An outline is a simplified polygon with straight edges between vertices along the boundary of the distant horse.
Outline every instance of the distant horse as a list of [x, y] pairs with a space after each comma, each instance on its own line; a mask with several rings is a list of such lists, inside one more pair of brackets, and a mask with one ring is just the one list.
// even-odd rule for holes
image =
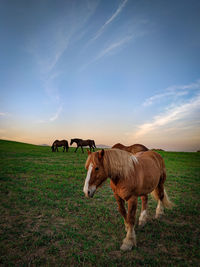
[[58, 153], [58, 147], [63, 147], [63, 153], [64, 151], [68, 152], [69, 147], [68, 142], [67, 140], [63, 140], [59, 141], [60, 140], [55, 140], [52, 145], [51, 147], [52, 151], [52, 152], [56, 152], [57, 151]]
[[75, 142], [77, 145], [77, 149], [76, 147], [75, 152], [77, 151], [78, 147], [81, 147], [82, 151], [82, 153], [84, 153], [83, 148], [85, 146], [89, 146], [90, 148], [90, 152], [92, 148], [94, 152], [95, 150], [93, 149], [97, 147], [96, 146], [94, 140], [89, 140], [91, 139], [85, 140], [81, 140], [83, 139], [74, 138], [76, 139], [71, 139], [70, 145], [71, 145]]
[[[125, 151], [117, 149], [102, 150], [100, 151], [92, 153], [88, 151], [88, 157], [85, 166], [87, 170], [87, 175], [83, 190], [86, 197], [91, 198], [99, 186], [103, 184], [109, 176], [110, 180], [110, 184], [118, 205], [119, 211], [124, 218], [125, 228], [127, 232], [126, 237], [123, 241], [121, 248], [123, 251], [131, 250], [134, 245], [136, 246], [136, 237], [134, 229], [137, 205], [137, 200], [139, 196], [143, 196], [142, 210], [139, 219], [139, 225], [143, 225], [147, 219], [147, 210], [148, 194], [152, 193], [158, 203], [155, 217], [158, 218], [162, 215], [164, 210], [162, 207], [171, 208], [172, 204], [168, 198], [167, 194], [164, 188], [164, 183], [166, 179], [166, 171], [163, 158], [156, 152], [152, 151], [140, 152], [135, 155]], [[128, 203], [128, 212], [126, 211], [125, 204], [126, 200]]]
[[133, 153], [131, 154], [136, 154], [137, 152], [144, 151], [148, 151], [149, 149], [145, 146], [141, 144], [136, 144], [129, 146], [125, 146], [119, 143], [116, 144], [112, 146], [114, 147], [111, 148], [115, 148], [127, 151]]

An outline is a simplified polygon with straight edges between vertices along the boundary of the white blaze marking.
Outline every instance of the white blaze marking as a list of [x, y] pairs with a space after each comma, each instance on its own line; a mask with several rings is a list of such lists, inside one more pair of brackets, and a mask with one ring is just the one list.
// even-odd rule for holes
[[94, 164], [90, 163], [87, 174], [84, 186], [83, 191], [84, 192], [86, 196], [88, 196], [88, 192], [89, 184], [90, 179], [93, 166], [93, 165]]

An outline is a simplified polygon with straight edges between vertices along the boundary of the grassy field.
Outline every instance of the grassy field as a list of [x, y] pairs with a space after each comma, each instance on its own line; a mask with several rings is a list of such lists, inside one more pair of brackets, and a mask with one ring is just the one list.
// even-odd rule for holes
[[[149, 201], [149, 222], [141, 229], [136, 224], [137, 247], [129, 252], [121, 252], [119, 248], [125, 235], [123, 220], [118, 212], [116, 203], [109, 185], [109, 180], [96, 194], [93, 199], [86, 199], [82, 191], [86, 173], [84, 166], [87, 157], [87, 153], [82, 154], [81, 151], [74, 153], [74, 148], [70, 148], [68, 153], [52, 153], [50, 148], [0, 140], [0, 257], [0, 266], [139, 266], [143, 265], [154, 266], [200, 266], [200, 233], [199, 229], [200, 219], [200, 153], [159, 152], [164, 158], [167, 169], [166, 189], [170, 198], [176, 205], [172, 210], [166, 210], [165, 215], [159, 220], [154, 219], [156, 204], [150, 196]], [[137, 216], [137, 221], [141, 205], [139, 201]]]

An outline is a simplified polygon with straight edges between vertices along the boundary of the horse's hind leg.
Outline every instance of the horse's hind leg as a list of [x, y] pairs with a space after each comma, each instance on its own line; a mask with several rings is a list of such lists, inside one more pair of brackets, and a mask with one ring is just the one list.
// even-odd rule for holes
[[164, 182], [166, 178], [166, 174], [164, 173], [161, 177], [158, 185], [156, 189], [155, 188], [156, 197], [158, 201], [158, 204], [157, 205], [155, 218], [157, 218], [161, 217], [164, 213], [164, 211], [163, 200], [165, 192], [164, 191]]
[[148, 195], [143, 195], [142, 197], [141, 195], [142, 207], [139, 219], [139, 226], [144, 226], [147, 220], [147, 216], [148, 218], [147, 214], [148, 200]]

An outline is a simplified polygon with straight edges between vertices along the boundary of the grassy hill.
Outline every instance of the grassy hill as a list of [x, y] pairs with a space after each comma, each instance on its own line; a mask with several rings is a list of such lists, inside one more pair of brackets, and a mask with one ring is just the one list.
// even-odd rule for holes
[[[68, 153], [52, 153], [49, 147], [32, 145], [15, 142], [0, 140], [0, 262], [0, 266], [100, 266], [138, 266], [142, 265], [161, 266], [198, 266], [200, 258], [199, 254], [200, 240], [199, 242], [200, 202], [200, 153], [166, 152], [159, 152], [164, 158], [167, 169], [167, 176], [166, 189], [170, 198], [177, 205], [171, 210], [166, 210], [165, 215], [159, 220], [154, 219], [156, 204], [150, 197], [149, 202], [149, 220], [145, 227], [140, 229], [136, 224], [137, 246], [132, 251], [123, 253], [119, 249], [125, 232], [122, 218], [118, 212], [116, 203], [109, 185], [109, 181], [98, 191], [93, 199], [86, 199], [82, 191], [86, 173], [84, 166], [88, 153], [81, 154], [81, 150], [74, 154], [74, 148], [70, 148]], [[139, 200], [137, 218], [141, 205]]]

